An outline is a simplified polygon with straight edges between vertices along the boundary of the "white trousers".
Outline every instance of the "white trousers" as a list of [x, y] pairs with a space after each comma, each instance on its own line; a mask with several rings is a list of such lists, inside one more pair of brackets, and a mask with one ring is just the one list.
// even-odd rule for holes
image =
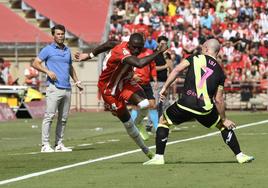
[[55, 145], [58, 145], [62, 143], [67, 120], [70, 108], [71, 102], [71, 90], [67, 89], [59, 89], [54, 86], [56, 85], [51, 84], [47, 87], [46, 92], [46, 109], [42, 125], [42, 145], [44, 145], [49, 144], [50, 136], [50, 131], [52, 122], [55, 115], [58, 110], [58, 116], [56, 128], [56, 134]]

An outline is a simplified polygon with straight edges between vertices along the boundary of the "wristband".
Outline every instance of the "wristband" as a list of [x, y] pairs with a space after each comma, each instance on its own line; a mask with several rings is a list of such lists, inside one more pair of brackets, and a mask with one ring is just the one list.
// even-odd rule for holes
[[74, 83], [75, 85], [80, 84], [81, 84], [81, 81], [78, 81]]
[[91, 52], [90, 51], [89, 56], [91, 59], [95, 57], [95, 55]]

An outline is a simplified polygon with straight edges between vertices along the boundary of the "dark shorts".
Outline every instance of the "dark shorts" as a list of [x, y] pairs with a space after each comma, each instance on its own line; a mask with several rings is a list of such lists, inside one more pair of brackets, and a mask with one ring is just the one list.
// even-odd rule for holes
[[220, 120], [220, 117], [218, 112], [216, 108], [215, 107], [210, 111], [201, 115], [200, 114], [196, 114], [183, 109], [178, 106], [177, 102], [176, 102], [169, 107], [168, 107], [164, 114], [164, 116], [167, 120], [169, 124], [173, 124], [177, 125], [182, 123], [185, 122], [195, 119], [204, 126], [208, 128], [210, 128], [216, 126]]
[[149, 84], [143, 85], [140, 86], [143, 88], [143, 89], [146, 95], [146, 98], [149, 100], [154, 100], [155, 98], [154, 97], [153, 90], [150, 83]]

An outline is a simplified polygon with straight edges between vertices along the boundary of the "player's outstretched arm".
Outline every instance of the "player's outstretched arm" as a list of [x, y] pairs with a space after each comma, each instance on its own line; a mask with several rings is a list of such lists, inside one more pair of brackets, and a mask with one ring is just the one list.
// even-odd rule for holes
[[179, 73], [188, 67], [190, 64], [188, 60], [185, 59], [183, 60], [172, 70], [167, 79], [163, 87], [161, 93], [162, 91], [163, 95], [170, 86], [176, 79]]
[[131, 56], [127, 57], [123, 60], [124, 62], [135, 67], [141, 68], [152, 62], [158, 55], [165, 52], [168, 48], [169, 47], [165, 44], [162, 44], [159, 49], [160, 50], [155, 51], [153, 54], [146, 56], [142, 58], [139, 58], [135, 56]]
[[84, 53], [76, 52], [74, 56], [74, 60], [77, 61], [85, 61], [93, 58], [99, 54], [110, 50], [116, 46], [116, 45], [120, 43], [117, 41], [108, 41], [100, 45], [95, 48], [89, 53]]
[[226, 118], [225, 111], [225, 106], [223, 93], [224, 91], [223, 86], [219, 86], [217, 90], [217, 92], [215, 98], [215, 104], [218, 111], [222, 120], [223, 126], [227, 128], [228, 129], [232, 129], [236, 127], [235, 123], [230, 120]]

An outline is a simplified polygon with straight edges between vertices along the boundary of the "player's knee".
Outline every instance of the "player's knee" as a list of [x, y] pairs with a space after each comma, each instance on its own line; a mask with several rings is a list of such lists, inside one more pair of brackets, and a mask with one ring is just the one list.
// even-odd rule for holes
[[62, 119], [61, 122], [62, 126], [66, 126], [67, 124], [67, 119]]
[[149, 107], [149, 103], [150, 104], [148, 99], [146, 99], [142, 100], [142, 101], [138, 103], [138, 105], [140, 109], [144, 109]]
[[221, 131], [225, 129], [225, 127], [222, 122], [221, 120], [215, 127], [219, 129]]
[[161, 116], [159, 119], [159, 123], [162, 124], [169, 126], [168, 123], [168, 122], [165, 117], [166, 116], [162, 115]]
[[49, 121], [52, 121], [54, 119], [55, 115], [55, 113], [48, 113], [48, 112], [44, 114], [44, 118]]
[[155, 104], [155, 100], [149, 100], [149, 108], [152, 109], [156, 109], [157, 107], [156, 102]]

